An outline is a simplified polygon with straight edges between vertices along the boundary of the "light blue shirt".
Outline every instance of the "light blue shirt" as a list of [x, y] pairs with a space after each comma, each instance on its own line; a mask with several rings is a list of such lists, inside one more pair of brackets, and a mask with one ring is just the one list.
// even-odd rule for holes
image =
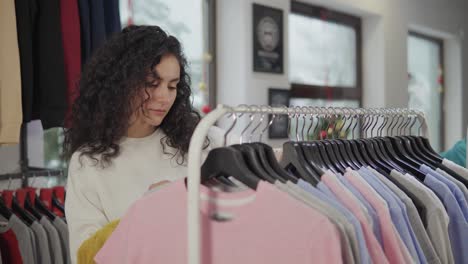
[[304, 180], [299, 179], [297, 185], [306, 191], [318, 198], [334, 207], [342, 213], [346, 218], [354, 227], [356, 232], [356, 236], [358, 240], [359, 253], [362, 263], [372, 263], [365, 241], [363, 232], [359, 222], [355, 216], [346, 208], [342, 205], [334, 195], [332, 196], [327, 195], [319, 190], [315, 188], [307, 182], [303, 181]]
[[424, 184], [430, 188], [439, 198], [444, 205], [445, 208], [450, 219], [448, 229], [449, 236], [452, 247], [452, 251], [455, 261], [455, 263], [460, 264], [468, 263], [468, 224], [462, 211], [455, 197], [447, 185], [445, 184], [430, 173], [427, 173], [424, 180]]
[[467, 219], [468, 221], [468, 205], [465, 197], [463, 193], [457, 185], [448, 179], [446, 178], [436, 171], [433, 170], [429, 167], [423, 164], [420, 168], [422, 172], [426, 174], [430, 174], [440, 181], [447, 185], [451, 192], [454, 196], [458, 203], [464, 215], [466, 221]]
[[373, 232], [381, 246], [383, 247], [382, 236], [380, 226], [379, 218], [377, 213], [375, 210], [362, 195], [346, 178], [342, 177], [337, 177], [350, 192], [361, 202], [368, 211], [370, 215], [373, 220]]
[[426, 259], [414, 232], [409, 222], [409, 218], [407, 214], [406, 207], [402, 201], [386, 186], [369, 170], [366, 168], [362, 167], [358, 172], [367, 183], [387, 202], [392, 220], [396, 228], [413, 259], [417, 261], [417, 263], [427, 263]]

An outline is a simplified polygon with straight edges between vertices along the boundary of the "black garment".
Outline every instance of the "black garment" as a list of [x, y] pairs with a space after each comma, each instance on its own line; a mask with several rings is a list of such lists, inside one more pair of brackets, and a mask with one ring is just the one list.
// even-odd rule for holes
[[22, 96], [23, 123], [26, 123], [32, 120], [34, 89], [34, 51], [33, 47], [34, 40], [33, 38], [38, 9], [36, 1], [32, 0], [15, 0], [16, 21], [17, 27], [17, 32], [20, 61], [21, 74]]
[[119, 7], [119, 1], [117, 0], [105, 0], [104, 3], [105, 21], [106, 35], [108, 39], [112, 34], [122, 31], [121, 30], [121, 25]]
[[104, 4], [104, 0], [89, 0], [90, 13], [91, 43], [91, 55], [97, 49], [102, 46], [106, 39], [106, 30], [105, 19]]
[[83, 66], [89, 57], [90, 57], [91, 53], [91, 28], [90, 9], [88, 0], [78, 0], [79, 10], [80, 22], [81, 52], [82, 64]]
[[37, 40], [35, 44], [35, 83], [36, 85], [34, 93], [34, 112], [38, 113], [44, 129], [63, 126], [67, 105], [67, 89], [62, 41], [60, 11], [60, 0], [52, 0], [42, 1], [36, 1], [38, 8], [38, 15], [35, 36]]

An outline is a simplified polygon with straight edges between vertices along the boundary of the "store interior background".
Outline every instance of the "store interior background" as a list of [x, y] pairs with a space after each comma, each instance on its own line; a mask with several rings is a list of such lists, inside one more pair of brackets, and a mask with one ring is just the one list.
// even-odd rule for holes
[[[441, 41], [443, 60], [440, 66], [426, 70], [435, 72], [433, 81], [441, 83], [440, 87], [432, 87], [444, 93], [441, 107], [423, 100], [420, 104], [426, 104], [427, 110], [436, 116], [428, 116], [428, 121], [438, 124], [432, 129], [443, 136], [435, 137], [442, 151], [448, 149], [457, 141], [466, 137], [468, 120], [468, 88], [468, 35], [468, 0], [302, 0], [303, 3], [358, 17], [361, 21], [361, 98], [336, 98], [308, 101], [303, 98], [302, 102], [312, 102], [318, 105], [331, 105], [346, 106], [355, 104], [364, 107], [406, 107], [410, 104], [418, 104], [418, 98], [410, 97], [410, 69], [440, 57], [418, 48], [417, 39], [410, 40], [410, 33], [424, 36]], [[291, 63], [292, 56], [298, 52], [296, 42], [290, 42], [292, 38], [290, 24], [296, 14], [291, 11], [292, 1], [286, 0], [133, 0], [133, 16], [131, 20], [136, 24], [158, 24], [181, 39], [191, 65], [195, 105], [200, 108], [206, 105], [224, 104], [231, 105], [245, 104], [268, 105], [268, 88], [291, 89], [297, 71], [291, 72], [296, 67]], [[281, 9], [283, 13], [284, 74], [258, 73], [253, 70], [253, 48], [252, 7], [254, 3]], [[42, 167], [59, 167], [64, 165], [46, 152], [55, 147], [54, 153], [60, 151], [60, 136], [51, 144], [39, 121], [28, 124], [28, 153], [30, 165]], [[19, 146], [0, 147], [0, 174], [19, 170]], [[123, 26], [129, 21], [130, 14], [127, 0], [121, 0], [120, 7]], [[272, 145], [279, 147], [284, 140], [265, 139]], [[325, 33], [314, 36], [314, 42], [330, 32], [324, 27]]]

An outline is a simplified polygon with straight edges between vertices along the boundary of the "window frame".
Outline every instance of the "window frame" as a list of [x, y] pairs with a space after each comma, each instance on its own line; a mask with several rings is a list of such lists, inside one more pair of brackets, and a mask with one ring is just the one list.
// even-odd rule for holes
[[358, 101], [359, 106], [362, 106], [362, 43], [361, 18], [315, 5], [307, 4], [295, 1], [291, 1], [291, 13], [318, 19], [322, 19], [323, 16], [326, 15], [326, 21], [342, 25], [348, 26], [354, 29], [356, 33], [356, 84], [354, 87], [332, 86], [314, 85], [291, 82], [291, 97], [296, 98], [301, 98], [341, 100], [351, 100]]
[[440, 66], [442, 74], [442, 81], [440, 85], [442, 86], [442, 91], [440, 94], [440, 110], [439, 108], [441, 118], [440, 121], [439, 131], [439, 135], [440, 149], [443, 150], [445, 149], [445, 129], [446, 121], [444, 108], [445, 96], [445, 64], [444, 60], [445, 56], [444, 51], [444, 41], [443, 39], [427, 35], [426, 34], [410, 30], [408, 33], [408, 36], [419, 38], [436, 44], [439, 48], [440, 52], [439, 54]]

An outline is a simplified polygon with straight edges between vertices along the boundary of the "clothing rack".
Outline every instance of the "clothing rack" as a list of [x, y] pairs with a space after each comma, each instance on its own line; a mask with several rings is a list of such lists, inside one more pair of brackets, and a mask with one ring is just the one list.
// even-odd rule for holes
[[[200, 168], [202, 160], [201, 155], [205, 139], [211, 126], [212, 126], [225, 115], [229, 113], [233, 115], [245, 113], [258, 114], [265, 114], [286, 115], [290, 118], [302, 115], [319, 115], [331, 118], [339, 116], [357, 118], [392, 117], [392, 123], [394, 117], [407, 117], [411, 116], [416, 117], [420, 124], [419, 129], [419, 133], [426, 138], [428, 135], [427, 123], [423, 113], [419, 111], [402, 108], [381, 108], [367, 109], [311, 107], [281, 107], [259, 106], [252, 106], [244, 105], [233, 107], [222, 105], [218, 105], [216, 109], [203, 118], [196, 128], [191, 140], [188, 156], [188, 223], [188, 264], [200, 264], [200, 240], [201, 236], [200, 227], [200, 217], [199, 213], [200, 203], [199, 199], [201, 178], [201, 172]], [[233, 124], [227, 133], [233, 128]]]
[[64, 174], [62, 170], [42, 168], [37, 167], [29, 166], [28, 152], [27, 137], [27, 123], [23, 123], [21, 126], [20, 135], [20, 143], [19, 145], [20, 149], [19, 162], [20, 168], [20, 172], [14, 173], [8, 173], [0, 175], [0, 181], [5, 180], [21, 179], [22, 188], [28, 187], [28, 181], [29, 177], [34, 176], [60, 176]]

